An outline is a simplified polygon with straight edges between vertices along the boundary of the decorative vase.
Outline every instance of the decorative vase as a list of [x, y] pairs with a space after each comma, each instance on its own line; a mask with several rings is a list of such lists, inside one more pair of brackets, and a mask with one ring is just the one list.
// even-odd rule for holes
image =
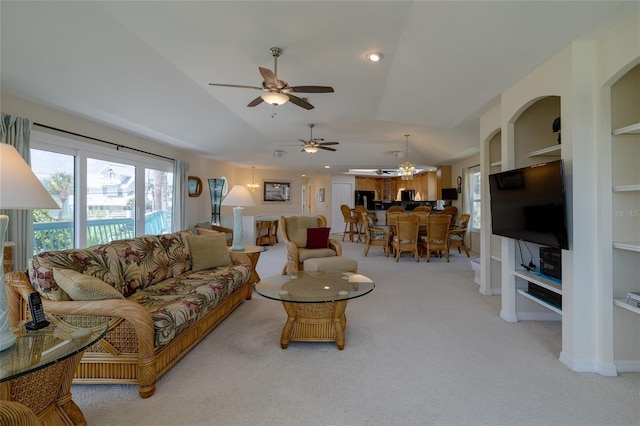
[[225, 192], [226, 180], [225, 178], [213, 178], [208, 180], [210, 192], [212, 208], [211, 221], [212, 224], [220, 226], [220, 209], [222, 198]]

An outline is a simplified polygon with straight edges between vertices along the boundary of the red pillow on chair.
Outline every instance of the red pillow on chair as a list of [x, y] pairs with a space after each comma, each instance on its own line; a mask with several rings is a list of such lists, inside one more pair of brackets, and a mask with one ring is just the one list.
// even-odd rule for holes
[[328, 248], [328, 239], [330, 231], [330, 228], [326, 227], [321, 227], [319, 228], [307, 228], [307, 241], [306, 248], [311, 249], [324, 248]]

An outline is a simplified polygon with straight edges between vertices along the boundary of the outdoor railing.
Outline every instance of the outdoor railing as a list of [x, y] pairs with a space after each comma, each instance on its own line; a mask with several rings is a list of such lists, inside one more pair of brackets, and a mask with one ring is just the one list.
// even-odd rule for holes
[[[68, 249], [73, 248], [73, 221], [60, 221], [58, 222], [42, 222], [33, 224], [33, 242], [34, 254], [47, 251]], [[103, 219], [87, 221], [87, 247], [116, 240], [135, 237], [135, 224], [133, 218], [124, 218], [120, 219]], [[169, 211], [159, 211], [145, 215], [145, 234], [162, 234], [171, 230]]]

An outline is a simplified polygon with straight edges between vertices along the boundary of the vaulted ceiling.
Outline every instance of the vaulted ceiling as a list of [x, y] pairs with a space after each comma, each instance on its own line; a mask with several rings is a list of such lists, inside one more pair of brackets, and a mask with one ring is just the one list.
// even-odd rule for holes
[[[548, 58], [601, 23], [623, 12], [630, 2], [606, 1], [254, 1], [143, 1], [29, 2], [4, 0], [0, 3], [1, 25], [0, 88], [6, 92], [104, 124], [239, 165], [319, 171], [329, 164], [335, 174], [351, 168], [396, 168], [399, 160], [390, 153], [405, 150], [405, 134], [409, 134], [409, 159], [421, 166], [443, 165], [478, 152], [478, 115], [496, 102], [502, 92]], [[257, 67], [275, 68], [269, 48], [276, 46], [285, 50], [278, 60], [277, 76], [291, 85], [326, 85], [335, 88], [335, 94], [298, 94], [316, 107], [308, 111], [289, 102], [274, 109], [265, 103], [249, 109], [246, 105], [261, 93], [257, 90], [209, 86], [209, 82], [259, 86], [263, 82]], [[336, 152], [303, 153], [298, 139], [309, 138], [308, 123], [315, 123], [314, 137], [339, 142]], [[375, 64], [365, 60], [365, 54], [371, 51], [383, 52], [383, 60]], [[273, 155], [275, 150], [283, 151], [281, 158]]]

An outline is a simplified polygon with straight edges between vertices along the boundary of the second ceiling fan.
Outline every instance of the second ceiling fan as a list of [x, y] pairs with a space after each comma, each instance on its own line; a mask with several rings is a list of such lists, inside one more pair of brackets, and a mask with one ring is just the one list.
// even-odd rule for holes
[[337, 145], [340, 143], [335, 141], [329, 142], [324, 142], [324, 139], [320, 138], [313, 138], [313, 129], [316, 124], [310, 123], [308, 125], [310, 129], [310, 138], [307, 140], [301, 139], [297, 139], [304, 144], [301, 152], [316, 153], [319, 149], [336, 152], [336, 149], [329, 146], [333, 145]]
[[294, 93], [331, 93], [335, 90], [329, 86], [291, 86], [286, 82], [277, 78], [277, 58], [282, 54], [283, 50], [277, 47], [273, 47], [269, 50], [274, 58], [274, 71], [259, 66], [259, 71], [263, 79], [261, 86], [254, 86], [229, 84], [211, 83], [208, 85], [217, 86], [255, 89], [265, 92], [250, 102], [247, 106], [252, 107], [256, 106], [263, 102], [266, 102], [274, 106], [278, 106], [290, 101], [294, 104], [308, 110], [312, 109], [315, 107], [306, 100], [291, 94]]

